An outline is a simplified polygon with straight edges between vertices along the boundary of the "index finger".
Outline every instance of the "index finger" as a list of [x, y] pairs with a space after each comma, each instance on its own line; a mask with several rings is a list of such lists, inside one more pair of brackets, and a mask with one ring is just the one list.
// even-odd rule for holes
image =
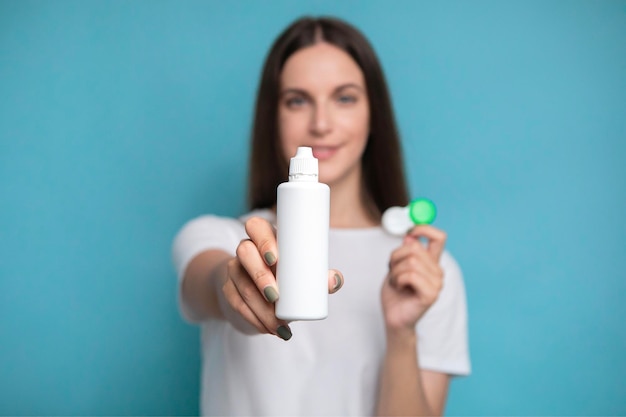
[[447, 238], [446, 232], [429, 225], [417, 225], [407, 233], [407, 235], [417, 239], [422, 238], [426, 238], [428, 242], [426, 249], [427, 251], [434, 260], [438, 262], [444, 249]]
[[267, 265], [271, 266], [275, 264], [278, 258], [277, 242], [273, 227], [268, 221], [260, 217], [252, 217], [246, 221], [245, 226], [246, 232], [259, 251]]

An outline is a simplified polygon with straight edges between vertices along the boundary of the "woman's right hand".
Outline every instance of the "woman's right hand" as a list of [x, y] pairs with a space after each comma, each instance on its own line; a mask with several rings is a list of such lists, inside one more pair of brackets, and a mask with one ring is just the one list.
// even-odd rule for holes
[[[250, 239], [242, 240], [236, 249], [236, 256], [228, 262], [226, 283], [223, 284], [220, 305], [225, 318], [235, 327], [246, 334], [261, 333], [273, 334], [285, 340], [289, 340], [292, 334], [287, 321], [277, 319], [275, 315], [275, 303], [281, 295], [276, 280], [276, 264], [280, 261], [275, 233], [271, 224], [265, 219], [258, 217], [253, 217], [245, 222], [245, 229]], [[328, 289], [331, 294], [337, 292], [343, 284], [343, 277], [339, 271], [329, 269], [328, 282]]]

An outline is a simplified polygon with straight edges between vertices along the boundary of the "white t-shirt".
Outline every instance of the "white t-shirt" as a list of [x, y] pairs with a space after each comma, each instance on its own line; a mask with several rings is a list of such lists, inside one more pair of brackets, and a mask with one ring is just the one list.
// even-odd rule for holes
[[[361, 229], [331, 229], [329, 236], [329, 267], [342, 271], [345, 281], [343, 288], [336, 294], [329, 296], [329, 317], [323, 321], [291, 322], [293, 336], [288, 342], [271, 335], [245, 335], [225, 321], [211, 320], [202, 323], [202, 370], [201, 411], [203, 415], [314, 416], [374, 415], [378, 390], [378, 377], [385, 350], [385, 333], [380, 297], [381, 286], [386, 275], [391, 252], [401, 245], [402, 239], [388, 234], [380, 227]], [[461, 271], [449, 252], [443, 252], [440, 263], [445, 273], [443, 288], [437, 300], [417, 323], [419, 367], [454, 375], [468, 375], [470, 371], [467, 329], [466, 297]], [[202, 251], [218, 248], [234, 256], [237, 244], [247, 237], [243, 224], [246, 218], [257, 215], [274, 222], [274, 214], [268, 210], [257, 210], [237, 220], [213, 216], [202, 216], [187, 223], [176, 236], [173, 246], [173, 259], [180, 281], [189, 262]], [[187, 320], [192, 321], [186, 306], [180, 301], [181, 312]]]

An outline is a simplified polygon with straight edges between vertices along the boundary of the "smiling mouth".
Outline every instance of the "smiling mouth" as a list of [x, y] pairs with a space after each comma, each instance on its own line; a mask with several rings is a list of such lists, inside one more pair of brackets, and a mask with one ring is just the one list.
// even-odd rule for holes
[[323, 160], [328, 159], [334, 155], [337, 151], [339, 147], [329, 147], [319, 146], [316, 146], [312, 147], [313, 152], [313, 156], [319, 160]]

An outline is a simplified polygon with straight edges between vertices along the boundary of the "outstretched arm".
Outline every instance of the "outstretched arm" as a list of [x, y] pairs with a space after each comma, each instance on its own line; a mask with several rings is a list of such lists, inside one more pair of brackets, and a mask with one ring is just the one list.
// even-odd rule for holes
[[[279, 256], [275, 234], [271, 224], [262, 218], [252, 217], [246, 222], [245, 226], [249, 239], [242, 240], [238, 246], [234, 257], [220, 250], [207, 250], [195, 256], [185, 270], [182, 281], [181, 294], [183, 302], [191, 319], [195, 321], [200, 321], [211, 318], [226, 320], [239, 330], [247, 334], [262, 333], [274, 334], [284, 339], [292, 337], [287, 321], [276, 319], [274, 305], [280, 294], [274, 272]], [[329, 294], [339, 290], [343, 283], [340, 271], [330, 270], [328, 280]]]
[[[431, 416], [443, 414], [449, 383], [449, 376], [442, 373], [420, 369], [417, 344], [418, 338], [416, 327], [418, 321], [436, 300], [443, 286], [443, 271], [438, 264], [445, 245], [446, 237], [445, 233], [431, 226], [416, 226], [405, 238], [402, 246], [393, 252], [389, 263], [390, 269], [381, 291], [381, 296], [386, 328], [386, 350], [380, 378], [380, 388], [377, 406], [377, 414], [381, 416], [418, 415]], [[426, 247], [420, 242], [420, 238], [427, 239], [428, 243]]]

